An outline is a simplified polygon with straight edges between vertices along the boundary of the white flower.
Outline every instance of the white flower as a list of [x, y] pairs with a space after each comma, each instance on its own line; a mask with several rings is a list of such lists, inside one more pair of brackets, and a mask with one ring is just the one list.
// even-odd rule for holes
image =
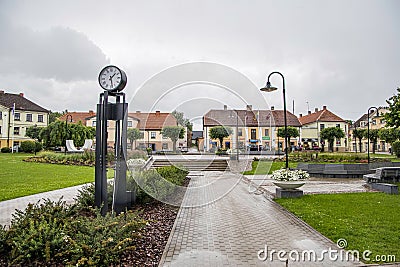
[[301, 170], [299, 170], [281, 169], [272, 172], [272, 176], [271, 176], [274, 180], [283, 181], [293, 181], [304, 180], [309, 178], [309, 174], [305, 171]]

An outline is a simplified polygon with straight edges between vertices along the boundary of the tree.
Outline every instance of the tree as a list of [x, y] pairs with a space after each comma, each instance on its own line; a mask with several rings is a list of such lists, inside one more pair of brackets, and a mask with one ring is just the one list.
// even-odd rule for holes
[[[287, 129], [287, 135], [289, 139], [293, 137], [294, 138], [299, 136], [299, 132], [297, 128], [290, 126], [288, 126]], [[285, 129], [283, 128], [278, 128], [278, 133], [276, 134], [280, 137], [285, 138]]]
[[163, 137], [167, 137], [170, 138], [173, 143], [173, 150], [175, 153], [176, 149], [176, 143], [179, 138], [184, 138], [184, 132], [185, 134], [184, 128], [183, 128], [180, 126], [165, 126], [161, 131], [161, 135], [162, 133]]
[[141, 139], [145, 136], [144, 135], [139, 129], [135, 128], [129, 128], [127, 131], [127, 138], [129, 139], [131, 146], [131, 150], [133, 150], [133, 142], [135, 142], [135, 149], [136, 147], [136, 140]]
[[214, 126], [216, 127], [212, 127], [209, 131], [209, 136], [213, 139], [219, 139], [220, 143], [220, 147], [222, 148], [223, 140], [223, 138], [227, 137], [233, 133], [233, 131], [231, 127], [223, 126]]
[[[373, 153], [374, 155], [375, 153], [376, 147], [378, 136], [379, 129], [370, 129], [369, 134], [369, 140], [370, 144], [372, 141], [373, 145], [373, 149], [372, 147]], [[368, 138], [368, 131], [365, 131], [365, 136], [363, 137]], [[369, 144], [368, 145], [369, 147]]]
[[42, 128], [39, 134], [39, 136], [44, 143], [45, 147], [60, 146], [65, 146], [65, 140], [73, 140], [76, 146], [83, 146], [85, 139], [93, 139], [95, 135], [95, 129], [92, 127], [83, 126], [81, 122], [79, 122], [76, 124], [68, 124], [68, 128], [66, 128], [65, 122], [63, 122], [58, 120], [51, 123], [46, 127]]
[[51, 112], [50, 110], [49, 117], [49, 123], [51, 123], [55, 121], [59, 118], [64, 114], [66, 113], [64, 112]]
[[[379, 138], [383, 140], [387, 143], [391, 144], [392, 147], [393, 147], [393, 143], [400, 138], [400, 130], [397, 128], [380, 128], [378, 134]], [[393, 155], [393, 149], [391, 150], [391, 154]]]
[[359, 140], [359, 151], [362, 152], [362, 140], [365, 135], [366, 130], [364, 129], [354, 129], [353, 131], [353, 135], [355, 138], [357, 142], [357, 137]]
[[337, 127], [329, 127], [324, 129], [320, 132], [320, 135], [321, 139], [325, 140], [329, 140], [328, 141], [329, 146], [328, 147], [329, 151], [333, 152], [333, 146], [335, 138], [338, 139], [346, 137], [344, 132], [341, 128]]
[[397, 128], [400, 127], [400, 87], [398, 87], [397, 90], [397, 95], [394, 95], [387, 100], [386, 101], [389, 106], [388, 111], [389, 109], [389, 112], [385, 113], [384, 117], [385, 117], [387, 127], [393, 127]]
[[31, 138], [35, 140], [41, 141], [40, 135], [40, 131], [41, 131], [43, 127], [39, 127], [36, 125], [29, 127], [26, 130], [26, 136]]
[[184, 117], [184, 114], [185, 113], [174, 110], [171, 114], [174, 116], [180, 126], [187, 127], [189, 131], [192, 131], [193, 126], [188, 119]]

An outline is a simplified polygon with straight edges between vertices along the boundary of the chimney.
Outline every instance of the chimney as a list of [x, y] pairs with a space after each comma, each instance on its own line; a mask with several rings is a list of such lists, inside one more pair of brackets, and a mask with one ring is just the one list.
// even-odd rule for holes
[[159, 116], [160, 115], [160, 111], [156, 111], [156, 116]]
[[308, 111], [308, 115], [312, 114], [311, 113], [311, 111]]
[[274, 109], [274, 106], [271, 106], [271, 111], [275, 110]]
[[139, 114], [142, 112], [138, 110], [135, 112]]
[[323, 107], [323, 110], [326, 110], [327, 108], [327, 106], [325, 104]]
[[299, 114], [300, 119], [303, 115], [301, 114]]
[[224, 105], [224, 110], [227, 110], [227, 105]]
[[4, 94], [4, 91], [2, 90], [0, 90], [0, 94]]
[[19, 93], [19, 96], [24, 97], [24, 93]]
[[94, 112], [93, 110], [89, 110], [89, 114], [91, 115], [95, 113]]
[[252, 111], [252, 105], [246, 105], [246, 110], [248, 111]]
[[315, 108], [315, 112], [318, 112], [318, 108]]

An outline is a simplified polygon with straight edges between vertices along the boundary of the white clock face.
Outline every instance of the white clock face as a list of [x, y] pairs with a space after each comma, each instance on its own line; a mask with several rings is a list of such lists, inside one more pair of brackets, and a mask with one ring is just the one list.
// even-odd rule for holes
[[114, 66], [110, 66], [105, 68], [104, 68], [100, 74], [99, 78], [99, 82], [101, 86], [103, 89], [111, 91], [116, 89], [120, 84], [122, 79], [122, 75], [120, 70], [116, 67]]

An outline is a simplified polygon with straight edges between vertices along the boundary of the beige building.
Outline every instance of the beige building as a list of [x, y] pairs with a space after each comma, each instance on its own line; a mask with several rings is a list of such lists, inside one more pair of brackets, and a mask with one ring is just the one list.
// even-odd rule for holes
[[[247, 105], [246, 110], [228, 110], [226, 105], [223, 110], [209, 110], [203, 117], [203, 134], [204, 140], [199, 150], [212, 151], [220, 147], [230, 149], [238, 147], [243, 150], [250, 151], [278, 151], [285, 147], [284, 139], [277, 136], [278, 127], [284, 127], [284, 114], [283, 110], [274, 110], [273, 106], [270, 110], [253, 110], [251, 105]], [[228, 126], [234, 130], [232, 134], [223, 140], [223, 144], [219, 144], [219, 140], [210, 138], [209, 133], [210, 129], [216, 126]], [[287, 125], [299, 128], [301, 125], [297, 117], [291, 113], [287, 111]], [[291, 138], [290, 143], [287, 147], [294, 147], [298, 145], [298, 138]], [[238, 139], [238, 146], [235, 144]]]
[[323, 145], [325, 151], [327, 151], [328, 147], [326, 140], [321, 140], [320, 135], [321, 130], [330, 127], [338, 127], [342, 129], [345, 134], [345, 138], [335, 140], [334, 147], [334, 151], [346, 151], [348, 146], [348, 134], [349, 126], [347, 122], [327, 109], [325, 105], [320, 111], [316, 107], [314, 112], [309, 111], [307, 115], [304, 116], [300, 113], [299, 120], [302, 125], [301, 128], [301, 141], [303, 149], [311, 149], [322, 148]]
[[[364, 137], [361, 141], [362, 145], [361, 146], [361, 151], [360, 150], [359, 139], [356, 140], [353, 134], [353, 130], [357, 128], [358, 129], [368, 129], [368, 114], [363, 114], [358, 120], [354, 122], [353, 126], [350, 128], [349, 135], [350, 142], [349, 143], [349, 151], [356, 152], [363, 152], [367, 152], [368, 148], [368, 139]], [[384, 116], [388, 111], [387, 107], [379, 107], [378, 117], [376, 109], [371, 110], [369, 117], [370, 122], [369, 126], [370, 130], [383, 128], [386, 126], [386, 122]], [[391, 145], [383, 140], [381, 140], [378, 138], [376, 146], [376, 151], [381, 152], [387, 152], [391, 149]], [[374, 151], [373, 150], [373, 144], [374, 143], [370, 142], [370, 152]]]
[[49, 111], [36, 104], [24, 97], [24, 93], [16, 94], [6, 93], [1, 90], [0, 93], [0, 147], [20, 146], [21, 142], [33, 139], [26, 136], [26, 129], [32, 126], [44, 127], [48, 125], [48, 117]]

